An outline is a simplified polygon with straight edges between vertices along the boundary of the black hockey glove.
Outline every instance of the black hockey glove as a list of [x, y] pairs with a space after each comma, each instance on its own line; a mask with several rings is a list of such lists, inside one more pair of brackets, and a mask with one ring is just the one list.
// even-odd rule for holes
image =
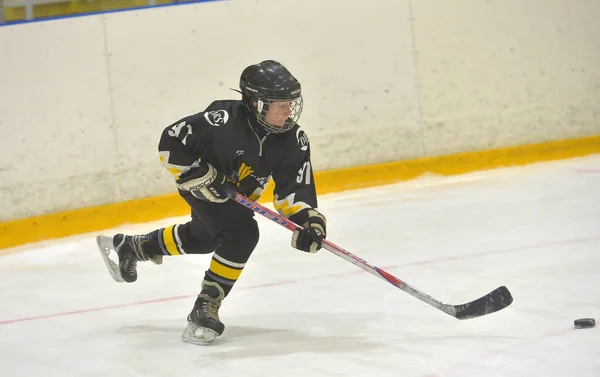
[[306, 221], [304, 221], [302, 225], [303, 229], [298, 229], [293, 232], [291, 243], [292, 247], [306, 252], [315, 253], [321, 249], [323, 239], [326, 239], [326, 220], [324, 216], [315, 209], [310, 209], [302, 211], [294, 216]]
[[221, 172], [216, 169], [209, 163], [205, 163], [198, 167], [192, 169], [181, 176], [176, 182], [179, 189], [190, 192], [195, 197], [202, 200], [217, 203], [222, 203], [229, 200], [224, 188], [236, 189], [235, 187]]

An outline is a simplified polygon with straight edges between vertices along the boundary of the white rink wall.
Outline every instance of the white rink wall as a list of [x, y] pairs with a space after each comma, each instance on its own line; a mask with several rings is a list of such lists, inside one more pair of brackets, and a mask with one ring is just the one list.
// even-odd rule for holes
[[369, 0], [232, 0], [130, 11], [0, 27], [0, 221], [174, 192], [171, 176], [161, 167], [157, 154], [158, 138], [163, 128], [181, 117], [203, 110], [213, 99], [240, 97], [228, 88], [237, 88], [240, 71], [246, 66], [265, 59], [278, 59], [302, 81], [306, 107], [300, 122], [312, 141], [315, 171], [590, 135], [600, 132], [600, 0], [463, 0], [445, 1]]

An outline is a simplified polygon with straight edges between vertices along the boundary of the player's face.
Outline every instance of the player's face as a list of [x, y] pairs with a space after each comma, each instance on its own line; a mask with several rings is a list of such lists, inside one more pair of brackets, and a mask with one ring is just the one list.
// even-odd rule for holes
[[285, 122], [292, 112], [291, 105], [291, 101], [285, 101], [283, 102], [273, 102], [269, 105], [269, 109], [265, 117], [266, 122], [274, 126], [280, 127], [284, 126]]

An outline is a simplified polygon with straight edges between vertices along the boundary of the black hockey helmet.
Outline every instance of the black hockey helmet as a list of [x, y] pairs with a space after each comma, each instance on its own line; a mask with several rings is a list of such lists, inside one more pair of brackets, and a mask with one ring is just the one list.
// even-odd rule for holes
[[[282, 133], [292, 129], [297, 122], [301, 114], [303, 105], [301, 93], [301, 86], [297, 79], [279, 62], [272, 60], [267, 60], [260, 63], [248, 66], [242, 73], [240, 79], [240, 89], [242, 93], [242, 100], [250, 110], [256, 115], [258, 121], [269, 133]], [[278, 125], [270, 124], [267, 120], [267, 115], [270, 105], [274, 102], [290, 102], [289, 114], [283, 125]]]

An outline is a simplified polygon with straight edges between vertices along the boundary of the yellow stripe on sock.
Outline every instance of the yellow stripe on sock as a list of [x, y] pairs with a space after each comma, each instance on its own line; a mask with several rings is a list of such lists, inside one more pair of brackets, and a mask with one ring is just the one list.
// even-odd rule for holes
[[213, 258], [210, 265], [210, 271], [219, 276], [231, 280], [237, 280], [241, 274], [242, 270], [238, 269], [231, 268], [220, 263]]
[[164, 243], [168, 253], [171, 255], [181, 255], [175, 242], [173, 235], [173, 231], [174, 225], [163, 230], [163, 237]]

